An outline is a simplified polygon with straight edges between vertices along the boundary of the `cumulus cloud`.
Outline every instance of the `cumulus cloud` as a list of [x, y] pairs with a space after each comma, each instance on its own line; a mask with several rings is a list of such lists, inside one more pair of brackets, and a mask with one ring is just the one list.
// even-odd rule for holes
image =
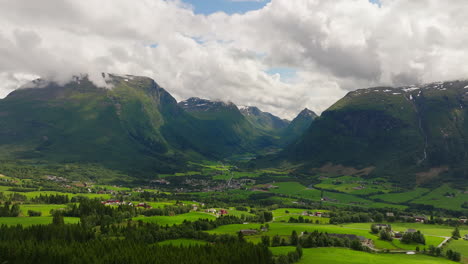
[[[232, 101], [240, 105], [254, 105], [283, 117], [291, 118], [305, 106], [320, 113], [350, 90], [377, 85], [396, 85], [452, 79], [467, 78], [468, 61], [468, 28], [464, 15], [468, 10], [468, 2], [461, 0], [444, 1], [434, 0], [411, 1], [403, 0], [381, 0], [379, 5], [363, 0], [273, 0], [260, 10], [230, 15], [220, 12], [207, 16], [194, 14], [192, 7], [179, 0], [102, 0], [98, 1], [48, 0], [37, 1], [19, 0], [0, 0], [0, 98], [28, 79], [37, 76], [64, 83], [74, 75], [90, 73], [93, 80], [102, 84], [100, 72], [151, 76], [179, 100], [194, 96]], [[294, 68], [295, 76], [281, 77], [281, 73], [267, 74], [271, 68]]]

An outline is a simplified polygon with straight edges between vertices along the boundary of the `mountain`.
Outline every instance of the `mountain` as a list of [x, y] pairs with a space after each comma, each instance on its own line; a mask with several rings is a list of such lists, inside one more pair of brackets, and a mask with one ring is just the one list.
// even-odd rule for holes
[[314, 120], [319, 116], [313, 112], [306, 108], [300, 112], [297, 117], [293, 119], [293, 121], [289, 123], [287, 127], [282, 130], [281, 134], [282, 145], [287, 145], [300, 138], [311, 125]]
[[205, 108], [195, 99], [180, 104], [165, 90], [150, 78], [136, 76], [103, 74], [103, 79], [111, 89], [99, 88], [86, 77], [77, 77], [65, 85], [61, 85], [45, 80], [37, 80], [29, 84], [25, 88], [16, 90], [0, 101], [0, 160], [38, 162], [42, 164], [92, 164], [113, 170], [117, 170], [129, 175], [141, 175], [150, 176], [156, 174], [183, 170], [188, 160], [219, 160], [236, 154], [251, 153], [274, 145], [273, 137], [254, 127], [240, 112], [235, 105], [229, 103], [213, 102]]
[[109, 85], [114, 85], [113, 89], [98, 88], [86, 78], [77, 78], [63, 86], [43, 80], [38, 80], [29, 85], [35, 88], [20, 89], [13, 92], [0, 102], [0, 153], [2, 159], [29, 159], [61, 163], [98, 163], [110, 168], [127, 169], [135, 173], [139, 171], [170, 171], [180, 164], [177, 154], [163, 135], [162, 129], [166, 124], [163, 113], [177, 106], [174, 99], [151, 79], [142, 77], [107, 75], [105, 77]]
[[394, 88], [390, 87], [381, 87], [357, 90], [349, 93], [317, 118], [301, 139], [288, 146], [278, 158], [289, 163], [302, 164], [302, 170], [315, 173], [339, 171], [344, 174], [360, 173], [364, 175], [379, 177], [383, 176], [412, 185], [435, 183], [443, 181], [451, 181], [466, 184], [468, 169], [468, 81], [455, 81], [434, 83], [424, 85]]
[[178, 105], [193, 117], [200, 121], [202, 125], [199, 129], [203, 129], [205, 137], [213, 144], [215, 149], [219, 149], [231, 148], [233, 151], [223, 151], [230, 154], [237, 154], [249, 152], [255, 153], [265, 148], [275, 146], [275, 139], [269, 134], [255, 126], [241, 113], [236, 105], [232, 103], [228, 103], [220, 101], [212, 101], [193, 97], [181, 102]]
[[259, 108], [251, 106], [244, 106], [240, 107], [240, 111], [252, 125], [262, 130], [274, 133], [278, 133], [289, 125], [290, 121], [277, 117], [270, 113], [261, 111]]

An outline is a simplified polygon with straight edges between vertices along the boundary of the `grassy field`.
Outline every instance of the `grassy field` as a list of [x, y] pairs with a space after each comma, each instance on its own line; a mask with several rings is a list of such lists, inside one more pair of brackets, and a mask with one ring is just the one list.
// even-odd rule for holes
[[[449, 249], [459, 252], [462, 254], [462, 260], [461, 262], [465, 264], [468, 264], [468, 241], [461, 239], [457, 240], [451, 240], [447, 247], [445, 247], [446, 250]], [[468, 232], [464, 232], [463, 234], [468, 233]]]
[[[0, 217], [0, 225], [4, 224], [7, 225], [17, 225], [19, 224], [25, 226], [35, 225], [42, 224], [51, 224], [52, 222], [52, 217], [48, 217], [43, 216], [39, 217]], [[65, 223], [70, 224], [79, 223], [80, 218], [74, 217], [64, 217], [64, 219]]]
[[420, 197], [425, 194], [429, 191], [429, 189], [423, 188], [417, 188], [415, 189], [410, 191], [398, 193], [391, 193], [385, 194], [375, 195], [370, 198], [375, 199], [379, 199], [387, 202], [398, 203], [402, 203], [407, 202]]
[[54, 209], [59, 209], [68, 207], [65, 205], [45, 204], [25, 204], [20, 206], [21, 211], [23, 216], [27, 216], [28, 209], [29, 210], [38, 211], [42, 213], [42, 216], [50, 216], [50, 211]]
[[[449, 264], [454, 262], [441, 258], [437, 258], [420, 254], [415, 255], [397, 254], [375, 254], [351, 250], [342, 248], [313, 248], [309, 249], [303, 249], [303, 257], [297, 264], [313, 264], [329, 263], [338, 264], [361, 264], [365, 263], [370, 264], [393, 264], [397, 263], [412, 264]], [[292, 251], [295, 248], [291, 248]]]
[[313, 186], [321, 189], [332, 190], [351, 194], [360, 195], [367, 195], [376, 193], [381, 192], [388, 192], [392, 189], [392, 185], [383, 179], [377, 179], [367, 180], [360, 177], [354, 176], [340, 176], [342, 177], [327, 178], [323, 178], [320, 183]]
[[[275, 223], [276, 222], [288, 222], [290, 218], [295, 218], [295, 219], [299, 218], [304, 211], [307, 211], [312, 213], [319, 212], [329, 212], [326, 210], [312, 210], [296, 208], [280, 208], [282, 209], [277, 209], [272, 211]], [[309, 219], [314, 223], [318, 220], [320, 224], [328, 224], [330, 219], [329, 218], [310, 216], [301, 216], [305, 219]], [[290, 213], [285, 213], [288, 212]]]
[[[347, 206], [351, 205], [356, 206], [366, 207], [373, 208], [392, 208], [405, 209], [408, 207], [404, 205], [399, 205], [374, 202], [351, 194], [344, 193], [330, 192], [324, 191], [322, 196], [328, 200], [324, 202], [327, 203], [338, 206], [342, 205]], [[320, 201], [321, 199], [322, 191], [317, 189], [311, 189], [304, 186], [297, 182], [281, 182], [273, 184], [279, 188], [269, 190], [274, 193], [282, 194], [297, 197], [304, 198], [316, 201]]]
[[[293, 224], [285, 223], [269, 223], [270, 228], [268, 232], [260, 233], [247, 237], [250, 241], [255, 242], [259, 241], [262, 235], [268, 235], [270, 236], [279, 235], [286, 238], [291, 235], [292, 231], [294, 230], [300, 233], [304, 231], [311, 232], [316, 230], [321, 232], [341, 234], [352, 234], [365, 237], [373, 240], [376, 248], [381, 249], [397, 250], [398, 249], [414, 250], [418, 245], [421, 249], [430, 245], [438, 245], [445, 239], [437, 235], [442, 233], [445, 234], [447, 230], [441, 231], [436, 228], [440, 233], [434, 232], [437, 236], [426, 236], [426, 246], [414, 244], [402, 244], [398, 239], [391, 242], [381, 240], [375, 235], [370, 233], [370, 224], [354, 226], [350, 225], [344, 226], [321, 224], [320, 225], [314, 224], [301, 224], [297, 223]], [[234, 235], [242, 229], [259, 229], [261, 224], [242, 224], [238, 225], [230, 225], [222, 226], [208, 232], [219, 234], [225, 233]], [[428, 230], [419, 229], [424, 233]]]
[[165, 245], [182, 246], [201, 245], [204, 245], [208, 243], [205, 241], [196, 240], [192, 239], [175, 239], [173, 240], [168, 240], [161, 242], [158, 243], [158, 245]]
[[207, 213], [197, 212], [191, 212], [189, 213], [172, 216], [155, 216], [147, 217], [143, 216], [139, 217], [134, 217], [133, 220], [135, 221], [142, 220], [143, 222], [156, 223], [162, 225], [169, 225], [180, 224], [184, 222], [184, 220], [191, 221], [195, 221], [199, 219], [208, 219], [212, 220], [216, 219], [216, 217], [212, 215]]
[[254, 215], [246, 211], [239, 211], [234, 209], [236, 208], [229, 208], [225, 210], [229, 211], [228, 212], [228, 215], [236, 216], [237, 217], [241, 217], [242, 215], [247, 216], [254, 216]]
[[[459, 190], [454, 189], [450, 187], [446, 184], [434, 190], [419, 198], [412, 201], [414, 203], [432, 205], [435, 207], [440, 208], [456, 210], [462, 210], [461, 205], [466, 201], [468, 201], [468, 194], [464, 194]], [[446, 193], [455, 194], [455, 197], [446, 197]]]
[[[453, 227], [442, 225], [434, 225], [415, 223], [389, 223], [392, 225], [392, 229], [396, 231], [405, 231], [410, 228], [420, 230], [423, 234], [427, 235], [436, 236], [451, 236], [451, 232], [455, 229]], [[343, 227], [353, 228], [370, 229], [370, 223], [355, 223], [351, 224], [344, 224]], [[468, 233], [468, 227], [460, 227], [461, 234]]]

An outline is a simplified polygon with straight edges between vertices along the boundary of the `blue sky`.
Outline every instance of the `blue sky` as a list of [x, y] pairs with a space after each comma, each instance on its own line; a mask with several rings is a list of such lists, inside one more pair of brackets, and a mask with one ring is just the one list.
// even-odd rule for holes
[[[228, 14], [239, 13], [244, 13], [249, 11], [263, 8], [263, 7], [272, 0], [249, 0], [251, 1], [245, 0], [182, 0], [185, 2], [191, 4], [194, 8], [196, 14], [203, 14], [208, 15], [220, 11], [222, 11]], [[379, 4], [379, 0], [369, 0], [370, 2]]]
[[230, 14], [237, 13], [244, 13], [251, 10], [255, 10], [260, 9], [270, 2], [270, 0], [258, 1], [248, 1], [218, 0], [185, 0], [183, 1], [189, 3], [195, 7], [195, 13], [208, 15], [220, 11]]

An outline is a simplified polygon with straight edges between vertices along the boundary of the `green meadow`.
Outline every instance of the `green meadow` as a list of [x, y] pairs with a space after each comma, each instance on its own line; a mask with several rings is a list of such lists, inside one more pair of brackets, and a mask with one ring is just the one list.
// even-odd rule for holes
[[[433, 236], [447, 236], [445, 237], [451, 236], [451, 234], [454, 229], [454, 227], [443, 225], [433, 225], [417, 223], [390, 223], [393, 230], [398, 231], [405, 231], [410, 228], [420, 230], [423, 234]], [[350, 228], [358, 228], [363, 229], [370, 230], [371, 223], [354, 223], [350, 224], [344, 224], [343, 227]], [[462, 226], [460, 229], [461, 234], [468, 233], [468, 227]]]
[[28, 209], [29, 210], [38, 211], [42, 213], [42, 216], [50, 216], [50, 212], [51, 210], [55, 210], [65, 208], [68, 206], [66, 205], [65, 205], [45, 204], [21, 204], [20, 207], [23, 216], [27, 216]]
[[[376, 202], [366, 199], [360, 197], [355, 195], [344, 193], [333, 192], [327, 191], [323, 191], [324, 202], [331, 205], [340, 206], [347, 206], [351, 205], [356, 206], [374, 208], [390, 208], [405, 209], [409, 207], [404, 205], [391, 204]], [[295, 197], [304, 198], [309, 199], [315, 201], [321, 201], [322, 190], [308, 188], [305, 186], [297, 182], [278, 182], [278, 183], [273, 184], [279, 188], [269, 190], [274, 193], [287, 195]]]
[[[456, 210], [460, 210], [462, 209], [461, 205], [468, 200], [468, 194], [466, 194], [445, 184], [438, 188], [433, 190], [425, 195], [419, 198], [412, 201], [412, 203], [432, 205], [435, 207], [440, 208]], [[455, 197], [447, 197], [446, 194], [455, 194]]]
[[[296, 223], [292, 224], [288, 223], [269, 223], [269, 231], [265, 232], [259, 232], [257, 235], [247, 236], [247, 239], [254, 242], [259, 241], [261, 236], [266, 235], [270, 236], [279, 235], [286, 238], [291, 235], [294, 230], [299, 233], [306, 231], [309, 232], [317, 231], [329, 233], [344, 234], [352, 234], [365, 237], [373, 240], [374, 244], [377, 249], [382, 249], [397, 250], [401, 249], [410, 250], [415, 250], [418, 245], [421, 249], [430, 245], [437, 246], [445, 239], [436, 235], [431, 236], [427, 235], [426, 238], [426, 245], [410, 244], [404, 244], [395, 239], [392, 242], [381, 240], [375, 235], [370, 233], [370, 224], [365, 224], [367, 228], [363, 226], [356, 226], [348, 225], [344, 226], [321, 224], [318, 225], [314, 224], [306, 224]], [[259, 224], [237, 224], [235, 225], [231, 225], [221, 226], [213, 230], [209, 231], [209, 233], [218, 234], [230, 234], [234, 235], [242, 229], [259, 229], [261, 225]], [[419, 229], [424, 233], [424, 230]]]
[[[451, 240], [447, 247], [445, 247], [445, 250], [450, 249], [461, 253], [462, 255], [462, 263], [468, 264], [468, 242], [467, 240], [459, 239], [457, 240]], [[462, 233], [462, 235], [467, 234], [468, 234], [468, 231], [466, 231]]]
[[428, 190], [430, 189], [422, 188], [416, 188], [413, 190], [404, 192], [396, 193], [390, 193], [371, 196], [372, 199], [379, 199], [387, 202], [396, 203], [402, 203], [410, 201], [419, 197], [420, 197], [430, 191]]
[[[449, 264], [453, 262], [443, 258], [439, 258], [418, 254], [414, 255], [398, 254], [376, 254], [357, 251], [341, 248], [313, 248], [309, 249], [303, 249], [303, 257], [297, 264], [319, 264], [323, 263], [344, 264], [393, 264], [397, 263], [408, 264]], [[291, 248], [292, 251], [295, 248]]]
[[185, 220], [188, 221], [195, 221], [199, 219], [208, 219], [213, 220], [217, 218], [214, 215], [206, 213], [200, 212], [191, 212], [189, 213], [172, 216], [153, 216], [147, 217], [143, 216], [139, 217], [134, 217], [133, 220], [136, 221], [142, 220], [144, 222], [152, 223], [156, 223], [162, 225], [169, 225], [180, 224], [184, 222]]

